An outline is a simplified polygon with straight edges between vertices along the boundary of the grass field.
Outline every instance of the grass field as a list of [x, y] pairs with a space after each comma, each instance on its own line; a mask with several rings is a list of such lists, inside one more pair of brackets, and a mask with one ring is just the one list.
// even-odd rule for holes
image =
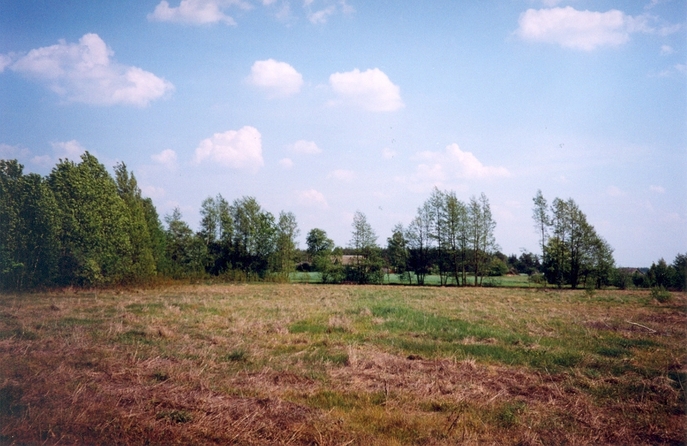
[[666, 304], [652, 300], [648, 291], [562, 291], [509, 288], [465, 288], [278, 284], [183, 286], [152, 290], [80, 292], [0, 296], [0, 444], [389, 444], [685, 444], [685, 387], [687, 380], [687, 296], [676, 292]]

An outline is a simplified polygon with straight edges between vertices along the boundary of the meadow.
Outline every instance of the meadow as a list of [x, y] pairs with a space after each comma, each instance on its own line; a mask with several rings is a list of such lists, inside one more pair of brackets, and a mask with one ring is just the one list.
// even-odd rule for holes
[[0, 444], [287, 444], [291, 445], [512, 444], [685, 444], [685, 387], [687, 383], [687, 296], [674, 292], [668, 302], [657, 302], [648, 291], [584, 291], [505, 287], [474, 288], [292, 284], [214, 284], [169, 286], [157, 289], [89, 291], [69, 289], [60, 292], [0, 295]]

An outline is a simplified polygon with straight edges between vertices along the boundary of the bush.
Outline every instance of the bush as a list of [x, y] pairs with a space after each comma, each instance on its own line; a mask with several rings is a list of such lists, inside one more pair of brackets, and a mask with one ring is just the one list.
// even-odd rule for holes
[[658, 287], [651, 287], [651, 297], [661, 303], [664, 303], [670, 301], [672, 296], [670, 292], [666, 290], [662, 285]]

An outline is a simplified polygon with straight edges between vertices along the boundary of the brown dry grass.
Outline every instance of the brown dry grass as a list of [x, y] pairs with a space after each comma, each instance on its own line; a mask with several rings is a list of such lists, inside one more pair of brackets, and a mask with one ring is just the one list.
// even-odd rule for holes
[[[687, 317], [685, 295], [674, 294], [672, 303], [659, 305], [642, 292], [599, 292], [591, 299], [582, 292], [540, 292], [533, 290], [267, 285], [169, 287], [165, 289], [0, 296], [0, 444], [524, 444], [684, 444]], [[445, 326], [423, 328], [409, 320], [419, 315], [431, 321], [443, 315], [491, 330], [485, 334], [470, 334], [445, 342], [440, 339]], [[547, 357], [579, 351], [579, 358], [569, 365], [552, 366]], [[480, 348], [500, 348], [498, 355], [472, 356], [459, 348]], [[379, 310], [397, 305], [409, 310], [401, 316]], [[594, 353], [606, 344], [625, 347]]]

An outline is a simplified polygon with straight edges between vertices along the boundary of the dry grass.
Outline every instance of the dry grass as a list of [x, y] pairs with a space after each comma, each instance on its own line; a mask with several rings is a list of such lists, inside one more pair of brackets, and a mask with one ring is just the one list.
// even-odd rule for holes
[[461, 289], [263, 284], [172, 287], [163, 289], [0, 296], [0, 444], [454, 444], [684, 444], [687, 319], [685, 294], [674, 294], [670, 303], [657, 303], [645, 292], [563, 292], [510, 289]]

